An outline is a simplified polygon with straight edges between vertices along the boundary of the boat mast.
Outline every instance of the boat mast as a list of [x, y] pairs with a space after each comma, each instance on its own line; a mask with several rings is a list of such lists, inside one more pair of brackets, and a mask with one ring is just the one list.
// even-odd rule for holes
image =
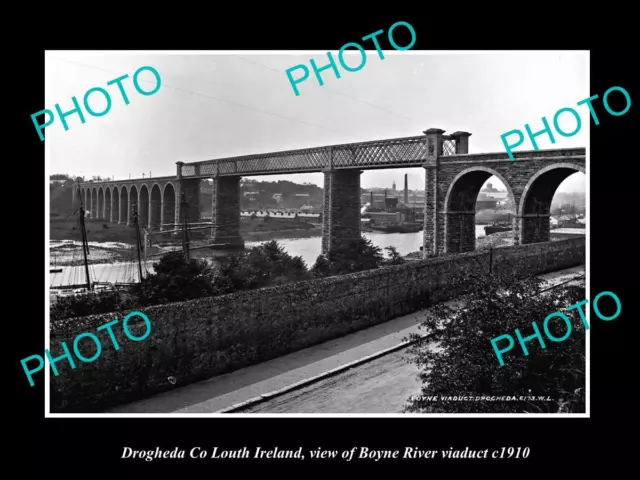
[[78, 188], [78, 195], [80, 199], [79, 218], [81, 234], [82, 242], [82, 246], [84, 261], [86, 280], [87, 288], [89, 291], [94, 290], [91, 283], [88, 265], [88, 257], [89, 250], [87, 237], [85, 225], [85, 212], [82, 200], [82, 196]]
[[138, 260], [138, 266], [140, 283], [142, 283], [143, 278], [142, 274], [141, 259], [141, 246], [139, 226], [138, 219], [138, 215], [137, 206], [133, 204], [133, 217], [134, 225], [136, 232], [136, 245]]
[[188, 203], [184, 192], [183, 190], [181, 197], [181, 210], [183, 213], [183, 220], [182, 224], [183, 234], [183, 251], [185, 260], [189, 263], [190, 257], [189, 248], [190, 240], [189, 242], [188, 223]]
[[144, 249], [143, 248], [144, 255], [145, 265], [147, 265], [148, 257], [148, 252], [151, 245], [150, 235], [149, 230], [145, 229], [144, 232], [144, 243], [143, 241]]

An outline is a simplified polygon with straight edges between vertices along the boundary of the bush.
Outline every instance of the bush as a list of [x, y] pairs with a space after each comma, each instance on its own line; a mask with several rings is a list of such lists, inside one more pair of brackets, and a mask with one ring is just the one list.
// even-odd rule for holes
[[[554, 413], [562, 411], [584, 412], [585, 362], [585, 328], [577, 312], [563, 312], [572, 320], [572, 332], [565, 341], [554, 343], [546, 338], [542, 325], [545, 317], [585, 299], [584, 287], [561, 286], [541, 293], [541, 280], [534, 277], [519, 278], [515, 273], [481, 276], [462, 275], [456, 279], [454, 287], [465, 293], [457, 307], [438, 304], [430, 309], [421, 327], [434, 334], [432, 338], [419, 339], [415, 334], [411, 336], [418, 342], [408, 349], [412, 361], [420, 368], [423, 385], [420, 395], [410, 399], [405, 412], [463, 413], [497, 412], [504, 413]], [[466, 396], [550, 396], [552, 401], [428, 401], [427, 396]], [[511, 335], [515, 342], [513, 349], [503, 355], [504, 366], [500, 366], [490, 340], [505, 334]], [[534, 333], [532, 324], [535, 320], [547, 346], [543, 350], [536, 338], [526, 343], [529, 355], [525, 356], [519, 345], [515, 332], [517, 327], [524, 338]], [[567, 329], [564, 322], [558, 318], [549, 322], [549, 331], [556, 337], [563, 337]]]
[[384, 257], [380, 248], [376, 246], [368, 239], [361, 237], [360, 239], [352, 241], [346, 246], [340, 247], [331, 252], [330, 258], [321, 254], [312, 268], [312, 275], [317, 278], [321, 277], [351, 273], [366, 270], [375, 269], [383, 264]]
[[325, 255], [319, 255], [316, 260], [315, 264], [312, 267], [310, 271], [311, 275], [315, 278], [319, 278], [326, 277], [331, 275], [331, 265], [329, 261]]
[[213, 277], [213, 270], [207, 261], [203, 260], [192, 259], [187, 262], [182, 252], [176, 251], [165, 254], [154, 265], [154, 272], [143, 279], [142, 283], [133, 286], [132, 291], [138, 298], [140, 305], [144, 306], [189, 300], [209, 296], [215, 293], [212, 283]]
[[385, 265], [399, 265], [405, 263], [406, 261], [399, 253], [396, 248], [392, 246], [385, 247], [386, 251], [387, 249], [390, 258], [384, 260], [383, 263]]
[[221, 293], [230, 293], [240, 290], [252, 289], [303, 280], [310, 277], [304, 260], [300, 257], [292, 257], [274, 240], [253, 248], [249, 251], [222, 257], [214, 279], [214, 291]]

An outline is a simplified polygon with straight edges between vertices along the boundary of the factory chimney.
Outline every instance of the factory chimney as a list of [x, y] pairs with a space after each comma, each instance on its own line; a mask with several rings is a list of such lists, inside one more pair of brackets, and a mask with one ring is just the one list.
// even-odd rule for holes
[[373, 196], [373, 191], [371, 191], [370, 194], [370, 207], [373, 208], [374, 199]]
[[405, 174], [404, 191], [404, 201], [405, 205], [408, 205], [408, 174]]

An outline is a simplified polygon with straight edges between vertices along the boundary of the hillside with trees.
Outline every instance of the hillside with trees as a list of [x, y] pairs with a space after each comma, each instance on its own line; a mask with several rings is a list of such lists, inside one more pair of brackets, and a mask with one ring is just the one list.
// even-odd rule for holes
[[[268, 209], [298, 209], [305, 205], [309, 205], [320, 209], [323, 202], [323, 189], [315, 184], [307, 183], [298, 184], [294, 182], [281, 180], [276, 182], [266, 181], [259, 181], [243, 178], [240, 184], [241, 210]], [[212, 200], [212, 187], [208, 182], [203, 181], [200, 188], [201, 195], [202, 213], [210, 215]]]
[[78, 178], [83, 181], [81, 177], [78, 177], [68, 174], [57, 173], [50, 176], [50, 216], [55, 218], [60, 217], [65, 218], [72, 215], [74, 210], [72, 202], [72, 191], [74, 187], [74, 184]]

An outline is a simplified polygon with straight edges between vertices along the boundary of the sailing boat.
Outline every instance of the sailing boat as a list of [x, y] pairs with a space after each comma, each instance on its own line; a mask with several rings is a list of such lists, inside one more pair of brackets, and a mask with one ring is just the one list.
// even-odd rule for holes
[[[134, 282], [103, 282], [96, 278], [91, 278], [88, 259], [89, 251], [89, 247], [85, 222], [86, 211], [82, 201], [82, 195], [78, 190], [78, 196], [80, 199], [80, 205], [74, 214], [78, 212], [78, 230], [81, 236], [81, 246], [83, 259], [82, 263], [84, 272], [84, 282], [75, 275], [73, 266], [71, 269], [71, 276], [74, 277], [69, 284], [51, 286], [51, 290], [60, 290], [69, 294], [79, 294], [94, 293], [98, 291], [112, 290], [130, 286]], [[137, 206], [133, 205], [133, 219], [136, 235], [137, 265], [138, 281], [142, 283], [143, 275], [141, 260], [141, 252], [145, 251], [141, 243], [140, 227], [138, 217]], [[61, 272], [61, 268], [55, 271]], [[55, 270], [51, 269], [51, 273]]]
[[63, 269], [61, 268], [57, 268], [57, 256], [58, 255], [54, 254], [54, 268], [50, 268], [50, 273], [61, 273]]

